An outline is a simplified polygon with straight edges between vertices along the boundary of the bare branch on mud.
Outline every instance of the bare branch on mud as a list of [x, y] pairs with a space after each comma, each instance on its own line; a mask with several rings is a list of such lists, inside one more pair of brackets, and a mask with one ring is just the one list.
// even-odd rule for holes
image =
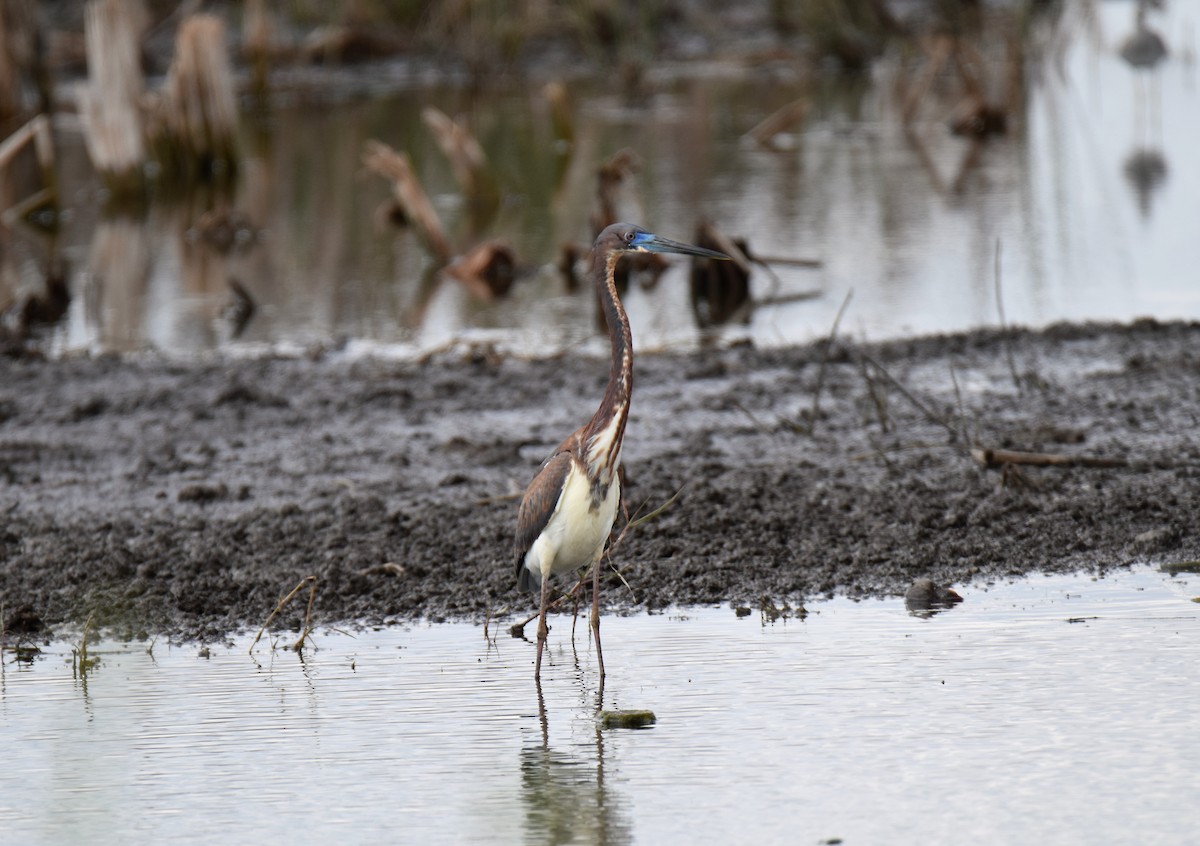
[[976, 447], [970, 450], [972, 457], [982, 466], [989, 469], [1003, 468], [1007, 465], [1017, 465], [1047, 467], [1090, 467], [1107, 468], [1128, 466], [1126, 459], [1091, 456], [1075, 456], [1037, 452], [1014, 451], [1010, 450], [981, 448]]
[[868, 363], [886, 379], [891, 385], [897, 389], [904, 398], [926, 417], [928, 421], [946, 429], [952, 441], [957, 441], [958, 433], [952, 425], [922, 402], [889, 373], [886, 368], [867, 353], [859, 349], [856, 354]]

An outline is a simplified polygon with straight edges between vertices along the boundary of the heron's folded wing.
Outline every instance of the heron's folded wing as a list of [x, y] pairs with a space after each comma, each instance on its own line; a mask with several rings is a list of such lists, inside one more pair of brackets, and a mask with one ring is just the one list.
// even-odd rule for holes
[[557, 506], [573, 459], [569, 452], [559, 452], [549, 458], [526, 490], [519, 509], [514, 549], [516, 560], [516, 573], [519, 579], [526, 554], [547, 525]]

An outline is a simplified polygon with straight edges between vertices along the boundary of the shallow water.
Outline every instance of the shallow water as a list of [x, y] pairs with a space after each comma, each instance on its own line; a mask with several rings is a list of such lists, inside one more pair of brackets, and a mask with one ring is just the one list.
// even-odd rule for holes
[[[1028, 80], [1010, 132], [976, 150], [946, 129], [961, 92], [951, 83], [933, 88], [908, 138], [902, 128], [900, 86], [917, 84], [922, 65], [883, 60], [868, 78], [803, 77], [790, 60], [652, 68], [645, 98], [624, 98], [597, 80], [570, 82], [577, 140], [570, 158], [556, 155], [547, 104], [536, 86], [502, 89], [477, 97], [386, 65], [348, 73], [325, 94], [290, 89], [286, 72], [278, 80], [282, 93], [268, 118], [244, 117], [243, 178], [234, 206], [261, 234], [227, 255], [207, 248], [193, 226], [203, 208], [156, 206], [144, 221], [105, 217], [85, 187], [92, 184], [78, 131], [59, 129], [71, 209], [62, 241], [74, 299], [50, 343], [51, 350], [285, 351], [348, 343], [350, 351], [410, 355], [462, 342], [483, 342], [528, 355], [599, 343], [590, 291], [569, 292], [555, 265], [565, 242], [586, 242], [596, 166], [623, 147], [635, 149], [643, 166], [620, 196], [618, 214], [685, 241], [702, 215], [733, 236], [745, 236], [758, 255], [817, 259], [819, 270], [775, 265], [776, 278], [756, 270], [748, 319], [701, 330], [681, 261], [651, 290], [634, 285], [626, 299], [639, 349], [684, 348], [749, 336], [759, 346], [801, 342], [826, 334], [844, 297], [855, 291], [842, 331], [873, 339], [999, 324], [995, 257], [999, 243], [1001, 292], [1007, 322], [1038, 326], [1061, 319], [1200, 318], [1200, 289], [1194, 281], [1194, 224], [1200, 217], [1200, 138], [1194, 6], [1176, 1], [1148, 18], [1172, 52], [1155, 74], [1138, 75], [1118, 57], [1121, 41], [1134, 30], [1134, 3], [1070, 2], [1062, 14], [1037, 16], [1026, 39]], [[389, 187], [361, 171], [363, 144], [374, 137], [409, 153], [458, 250], [493, 236], [512, 244], [525, 271], [509, 296], [491, 303], [437, 276], [413, 233], [378, 225], [375, 214]], [[468, 119], [488, 154], [505, 201], [496, 219], [474, 233], [451, 170], [420, 121], [425, 105]], [[799, 96], [811, 102], [807, 121], [770, 152], [746, 140], [749, 129]], [[221, 315], [231, 299], [228, 278], [238, 279], [259, 305], [238, 338]], [[31, 280], [38, 275], [26, 250], [11, 249], [4, 278]], [[1004, 100], [1007, 69], [990, 58], [985, 73], [991, 98]]]
[[848, 843], [1179, 843], [1195, 833], [1191, 789], [1200, 775], [1196, 669], [1200, 660], [1200, 582], [1144, 567], [1103, 578], [1048, 576], [962, 589], [964, 604], [928, 619], [909, 616], [900, 600], [814, 602], [806, 619], [773, 622], [715, 607], [605, 619], [606, 708], [651, 708], [659, 721], [649, 730], [596, 730], [596, 665], [586, 642], [571, 650], [568, 617], [555, 620], [543, 686], [544, 722], [532, 678], [533, 645], [502, 633], [489, 645], [480, 626], [464, 624], [398, 627], [355, 634], [321, 630], [303, 656], [261, 645], [250, 657], [248, 636], [201, 653], [198, 645], [100, 643], [88, 649], [100, 662], [83, 676], [73, 670], [70, 645], [55, 643], [29, 664], [6, 652], [0, 688], [4, 765], [0, 770], [0, 823], [7, 842], [212, 843], [269, 839], [293, 842], [815, 843], [838, 836]]

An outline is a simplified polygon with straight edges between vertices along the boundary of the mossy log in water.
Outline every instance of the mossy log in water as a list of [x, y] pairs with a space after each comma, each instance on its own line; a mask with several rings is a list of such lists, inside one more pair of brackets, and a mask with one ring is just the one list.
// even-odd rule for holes
[[643, 728], [656, 723], [656, 716], [651, 710], [615, 710], [611, 711], [600, 711], [599, 720], [602, 728]]

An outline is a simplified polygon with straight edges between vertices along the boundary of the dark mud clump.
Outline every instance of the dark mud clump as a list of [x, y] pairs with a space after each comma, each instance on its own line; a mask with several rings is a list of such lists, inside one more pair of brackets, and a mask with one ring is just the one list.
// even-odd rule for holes
[[[593, 359], [519, 360], [344, 361], [332, 356], [320, 361], [283, 359], [182, 363], [160, 359], [0, 360], [0, 601], [20, 626], [53, 629], [86, 619], [120, 634], [207, 637], [258, 626], [283, 595], [310, 573], [319, 579], [315, 615], [324, 624], [525, 613], [533, 602], [516, 591], [511, 547], [518, 496], [547, 451], [590, 415], [603, 390], [607, 364]], [[1166, 562], [1200, 557], [1196, 528], [1200, 507], [1200, 325], [1142, 322], [1129, 326], [1059, 326], [1040, 332], [982, 332], [865, 346], [836, 343], [826, 359], [824, 344], [770, 351], [739, 348], [684, 355], [642, 355], [624, 454], [630, 512], [646, 514], [680, 493], [663, 514], [628, 531], [612, 556], [633, 591], [611, 575], [604, 598], [608, 608], [730, 601], [748, 605], [826, 595], [901, 595], [917, 576], [960, 587], [1037, 571], [1099, 570], [1149, 558]], [[1122, 466], [981, 466], [970, 447], [1117, 460]], [[304, 604], [283, 615], [295, 625]]]

